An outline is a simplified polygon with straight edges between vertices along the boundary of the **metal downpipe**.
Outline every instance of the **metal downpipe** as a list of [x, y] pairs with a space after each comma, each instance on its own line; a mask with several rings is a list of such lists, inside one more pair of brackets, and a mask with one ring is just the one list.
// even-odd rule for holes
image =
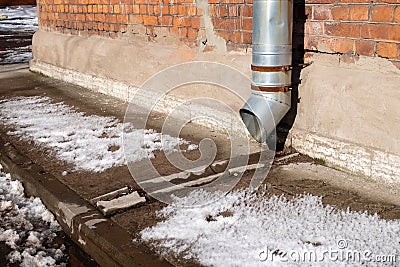
[[240, 111], [240, 115], [250, 134], [260, 143], [264, 143], [274, 130], [276, 126], [288, 111], [291, 105], [291, 94], [290, 90], [291, 82], [292, 46], [293, 8], [293, 4], [292, 0], [254, 0], [253, 5], [253, 24], [252, 47], [252, 63], [251, 67], [252, 71], [252, 94]]

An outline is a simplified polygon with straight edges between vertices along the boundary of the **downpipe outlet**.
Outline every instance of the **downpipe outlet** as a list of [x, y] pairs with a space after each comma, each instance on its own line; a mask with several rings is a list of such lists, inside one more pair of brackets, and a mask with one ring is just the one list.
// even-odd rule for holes
[[253, 5], [253, 26], [252, 49], [252, 82], [251, 86], [252, 92], [250, 97], [240, 111], [240, 115], [251, 136], [257, 141], [261, 143], [265, 143], [274, 131], [277, 125], [289, 110], [291, 106], [291, 78], [292, 50], [293, 0], [254, 0]]

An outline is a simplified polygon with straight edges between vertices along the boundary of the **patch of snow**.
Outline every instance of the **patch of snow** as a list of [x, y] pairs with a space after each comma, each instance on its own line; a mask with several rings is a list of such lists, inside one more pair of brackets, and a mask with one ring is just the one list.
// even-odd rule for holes
[[[151, 243], [163, 253], [172, 253], [187, 259], [193, 259], [206, 266], [312, 266], [331, 266], [335, 264], [342, 266], [359, 266], [363, 264], [370, 266], [381, 266], [382, 262], [373, 261], [380, 255], [387, 255], [396, 257], [399, 262], [400, 220], [388, 221], [381, 219], [376, 215], [370, 215], [366, 213], [338, 210], [330, 206], [324, 206], [321, 197], [309, 195], [298, 196], [290, 200], [277, 196], [267, 197], [263, 194], [255, 194], [247, 190], [233, 191], [221, 199], [218, 192], [211, 193], [203, 191], [195, 191], [188, 196], [180, 199], [176, 198], [174, 205], [167, 206], [158, 214], [166, 219], [151, 228], [144, 229], [140, 234], [143, 241]], [[314, 253], [318, 257], [315, 261], [300, 257], [307, 253]], [[329, 258], [326, 253], [334, 252], [345, 257], [335, 259]], [[361, 258], [347, 256], [353, 252]], [[215, 200], [211, 205], [200, 205], [211, 201]]]
[[21, 52], [21, 53], [17, 50], [11, 53], [6, 55], [0, 62], [3, 64], [11, 64], [20, 63], [29, 62], [30, 59], [32, 59], [32, 52]]
[[[25, 140], [34, 141], [36, 144], [53, 150], [57, 158], [74, 166], [74, 171], [82, 171], [102, 172], [112, 167], [126, 164], [125, 152], [130, 161], [136, 162], [146, 158], [154, 157], [153, 151], [162, 150], [166, 152], [176, 151], [179, 145], [190, 143], [185, 140], [158, 133], [153, 130], [136, 129], [129, 123], [121, 123], [117, 118], [92, 115], [88, 115], [62, 103], [53, 103], [49, 97], [17, 97], [0, 101], [0, 121], [5, 124], [16, 129], [7, 133], [11, 135], [17, 135]], [[129, 144], [122, 149], [122, 136], [129, 140]]]
[[64, 246], [57, 245], [53, 241], [57, 234], [61, 229], [51, 213], [45, 207], [39, 199], [31, 197], [27, 198], [24, 194], [24, 189], [22, 185], [19, 181], [11, 181], [11, 175], [1, 172], [1, 164], [0, 166], [0, 242], [3, 242], [13, 250], [7, 256], [9, 263], [20, 263], [20, 266], [65, 266], [67, 259]]
[[198, 149], [198, 145], [194, 144], [190, 144], [187, 149], [189, 151], [195, 150]]
[[6, 18], [0, 20], [0, 31], [13, 31], [17, 30], [22, 31], [20, 30], [27, 31], [36, 31], [38, 27], [37, 9], [36, 6], [12, 6], [10, 7], [6, 7], [0, 8], [0, 16], [6, 16]]

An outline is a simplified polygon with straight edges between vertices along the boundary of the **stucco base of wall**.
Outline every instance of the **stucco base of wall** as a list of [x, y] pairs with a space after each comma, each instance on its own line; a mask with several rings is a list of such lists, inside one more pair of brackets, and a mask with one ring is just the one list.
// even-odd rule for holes
[[[397, 110], [400, 97], [400, 71], [385, 59], [371, 58], [359, 58], [351, 63], [346, 63], [343, 58], [335, 55], [314, 56], [312, 65], [303, 70], [301, 76], [302, 82], [299, 88], [300, 101], [294, 126], [288, 138], [287, 144], [292, 146], [300, 152], [315, 158], [323, 159], [330, 166], [392, 184], [400, 184], [400, 114]], [[172, 65], [197, 60], [208, 60], [228, 65], [250, 76], [251, 55], [247, 53], [206, 53], [174, 43], [151, 43], [144, 44], [142, 40], [118, 40], [99, 37], [88, 37], [64, 35], [56, 33], [37, 31], [33, 41], [33, 59], [30, 64], [31, 70], [58, 79], [128, 101], [134, 96], [135, 102], [145, 107], [150, 104], [151, 94], [138, 90], [142, 83], [156, 73]], [[186, 102], [188, 119], [197, 118], [194, 123], [213, 128], [240, 132], [244, 127], [237, 113], [244, 102], [229, 96], [222, 90], [210, 87], [202, 88], [200, 96], [209, 95], [228, 105], [232, 109], [231, 113], [220, 110], [214, 105], [203, 105], [187, 102], [187, 98], [198, 94], [196, 87], [189, 87], [185, 90], [163, 97], [153, 111], [169, 113]], [[218, 121], [206, 119], [211, 113]], [[245, 82], [243, 86], [251, 90]]]
[[[250, 54], [243, 52], [222, 53], [218, 52], [201, 53], [195, 48], [190, 48], [182, 44], [166, 40], [160, 43], [152, 42], [141, 39], [114, 39], [95, 36], [76, 36], [38, 30], [35, 34], [33, 40], [33, 59], [30, 63], [30, 69], [35, 72], [87, 88], [91, 90], [113, 96], [126, 101], [132, 101], [139, 106], [146, 108], [151, 107], [152, 111], [168, 114], [179, 108], [187, 121], [203, 126], [221, 129], [225, 132], [245, 133], [238, 111], [243, 105], [250, 93]], [[241, 89], [243, 97], [239, 97], [230, 91], [213, 84], [191, 84], [179, 86], [165, 95], [161, 91], [144, 91], [141, 87], [148, 79], [172, 66], [188, 62], [213, 62], [233, 68], [239, 72], [243, 72], [240, 79], [236, 80], [235, 86]], [[235, 81], [235, 77], [229, 77], [232, 73], [214, 73], [209, 74], [221, 76], [224, 81]], [[196, 98], [206, 98], [225, 103], [228, 107], [221, 108], [211, 101], [196, 101]], [[182, 72], [164, 83], [171, 83], [180, 76], [187, 76], [191, 74]], [[154, 99], [161, 94], [164, 96], [153, 107]]]
[[317, 133], [312, 133], [297, 129], [292, 129], [287, 141], [287, 144], [293, 147], [299, 152], [307, 155], [313, 158], [322, 160], [329, 166], [333, 168], [367, 177], [376, 181], [380, 181], [389, 184], [396, 184], [400, 183], [400, 156], [382, 151], [374, 148], [370, 148], [346, 141], [334, 139], [318, 135]]
[[382, 58], [350, 58], [345, 56], [331, 55], [315, 55], [311, 66], [305, 69], [301, 74], [302, 82], [299, 88], [300, 103], [298, 105], [297, 116], [288, 143], [300, 152], [315, 158], [323, 159], [328, 165], [390, 183], [400, 183], [400, 114], [399, 110], [400, 90], [400, 71], [391, 63], [387, 60]]

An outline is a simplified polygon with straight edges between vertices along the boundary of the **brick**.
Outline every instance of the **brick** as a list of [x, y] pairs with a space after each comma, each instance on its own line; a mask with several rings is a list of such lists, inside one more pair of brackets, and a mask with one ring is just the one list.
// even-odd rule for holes
[[400, 6], [398, 6], [395, 8], [394, 15], [394, 22], [400, 22]]
[[148, 5], [147, 8], [147, 14], [150, 15], [155, 15], [156, 14], [155, 10], [155, 6], [151, 5]]
[[106, 14], [106, 22], [111, 23], [116, 23], [117, 21], [117, 16], [113, 14]]
[[240, 12], [241, 16], [246, 17], [252, 17], [253, 13], [253, 11], [252, 6], [245, 5], [241, 5], [243, 6], [240, 6]]
[[335, 0], [307, 0], [307, 4], [331, 4], [335, 2]]
[[93, 21], [94, 19], [94, 14], [86, 14], [86, 21]]
[[85, 15], [83, 14], [77, 14], [76, 16], [76, 20], [81, 21], [85, 21]]
[[227, 5], [214, 5], [212, 6], [211, 7], [211, 16], [214, 17], [222, 18], [223, 17], [228, 17], [228, 9]]
[[342, 37], [346, 37], [359, 38], [360, 36], [360, 26], [359, 24], [349, 23], [325, 23], [325, 27], [324, 25], [326, 35]]
[[177, 35], [179, 34], [179, 28], [177, 27], [173, 27], [169, 28], [169, 31], [174, 34]]
[[105, 14], [95, 14], [95, 21], [97, 21], [101, 22], [105, 21]]
[[234, 31], [233, 33], [232, 31], [229, 37], [229, 40], [234, 43], [239, 43], [237, 44], [241, 43], [241, 33], [238, 31]]
[[135, 17], [135, 18], [139, 24], [143, 24], [143, 16], [142, 15], [138, 15], [136, 16]]
[[242, 18], [242, 30], [252, 30], [252, 18]]
[[101, 9], [100, 6], [100, 4], [98, 8], [102, 10], [102, 13], [112, 13], [113, 11], [113, 6], [109, 5], [101, 5]]
[[400, 41], [400, 26], [398, 25], [382, 24], [364, 24], [366, 25], [362, 25], [361, 34], [362, 34], [362, 38], [379, 40]]
[[393, 59], [397, 58], [398, 50], [398, 44], [394, 43], [383, 42], [379, 42], [377, 45], [377, 52], [378, 56], [388, 58]]
[[313, 18], [316, 20], [331, 20], [332, 18], [331, 10], [331, 6], [321, 5], [317, 6], [313, 6]]
[[[128, 22], [128, 16], [126, 15], [117, 15], [117, 22], [120, 24], [127, 24]], [[157, 24], [158, 23], [157, 18], [155, 23]]]
[[174, 5], [170, 5], [169, 8], [169, 13], [172, 15], [178, 14], [178, 6]]
[[217, 31], [217, 34], [224, 39], [224, 40], [229, 41], [230, 32], [229, 31], [219, 30], [221, 31]]
[[215, 29], [218, 30], [235, 30], [237, 26], [236, 19], [232, 18], [213, 18], [212, 21]]
[[392, 22], [393, 20], [394, 10], [394, 6], [390, 6], [386, 5], [388, 6], [375, 6], [371, 7], [371, 21], [374, 22]]
[[355, 42], [355, 41], [350, 39], [338, 38], [340, 39], [336, 39], [335, 46], [335, 52], [344, 53], [353, 53], [355, 49], [354, 50]]
[[244, 0], [224, 0], [224, 2], [231, 4], [243, 4], [244, 2]]
[[348, 20], [349, 18], [349, 7], [347, 6], [337, 6], [332, 8], [331, 13], [333, 20]]
[[178, 14], [184, 16], [188, 15], [187, 14], [187, 7], [182, 5], [178, 6]]
[[335, 50], [336, 43], [336, 39], [335, 38], [331, 38], [319, 37], [318, 40], [318, 45], [317, 47], [318, 51], [325, 52], [334, 52]]
[[187, 15], [190, 16], [195, 16], [197, 13], [197, 8], [194, 6], [188, 6], [187, 11]]
[[86, 22], [84, 25], [84, 30], [91, 30], [93, 27], [93, 23], [91, 22]]
[[160, 20], [161, 25], [168, 26], [172, 26], [173, 24], [173, 17], [171, 16], [163, 16], [159, 18]]
[[239, 6], [237, 5], [230, 5], [228, 8], [228, 15], [231, 17], [235, 17], [239, 15]]
[[201, 25], [201, 22], [199, 17], [192, 17], [191, 20], [191, 27], [195, 29], [199, 29]]
[[339, 0], [339, 2], [344, 3], [371, 3], [375, 1], [371, 0]]
[[242, 42], [245, 44], [251, 44], [252, 42], [252, 33], [248, 32], [242, 32]]
[[189, 39], [197, 39], [197, 34], [198, 30], [190, 28], [188, 28], [187, 31], [188, 31], [187, 34]]
[[146, 5], [139, 5], [139, 14], [143, 14], [144, 15], [148, 14], [148, 6]]
[[174, 17], [173, 24], [175, 26], [179, 27], [190, 26], [191, 23], [190, 18]]
[[158, 24], [158, 20], [156, 16], [151, 16], [145, 15], [147, 16], [143, 16], [143, 24], [146, 25], [156, 25]]
[[367, 21], [369, 18], [369, 6], [363, 5], [353, 5], [349, 7], [349, 16], [350, 20], [355, 21]]
[[187, 38], [187, 29], [186, 27], [182, 27], [180, 28], [179, 29], [179, 37], [182, 38]]
[[116, 13], [120, 13], [121, 12], [121, 8], [120, 5], [114, 5], [113, 8], [113, 12]]
[[323, 35], [324, 30], [323, 27], [323, 22], [306, 22], [304, 26], [305, 30], [305, 33], [311, 35]]
[[388, 3], [393, 4], [400, 3], [400, 0], [380, 0], [380, 2], [384, 3]]
[[140, 10], [140, 6], [136, 4], [134, 6], [133, 4], [133, 9], [132, 13], [135, 14], [139, 14]]
[[356, 54], [366, 56], [374, 56], [375, 50], [375, 45], [376, 43], [372, 41], [360, 40], [356, 40], [355, 42]]

